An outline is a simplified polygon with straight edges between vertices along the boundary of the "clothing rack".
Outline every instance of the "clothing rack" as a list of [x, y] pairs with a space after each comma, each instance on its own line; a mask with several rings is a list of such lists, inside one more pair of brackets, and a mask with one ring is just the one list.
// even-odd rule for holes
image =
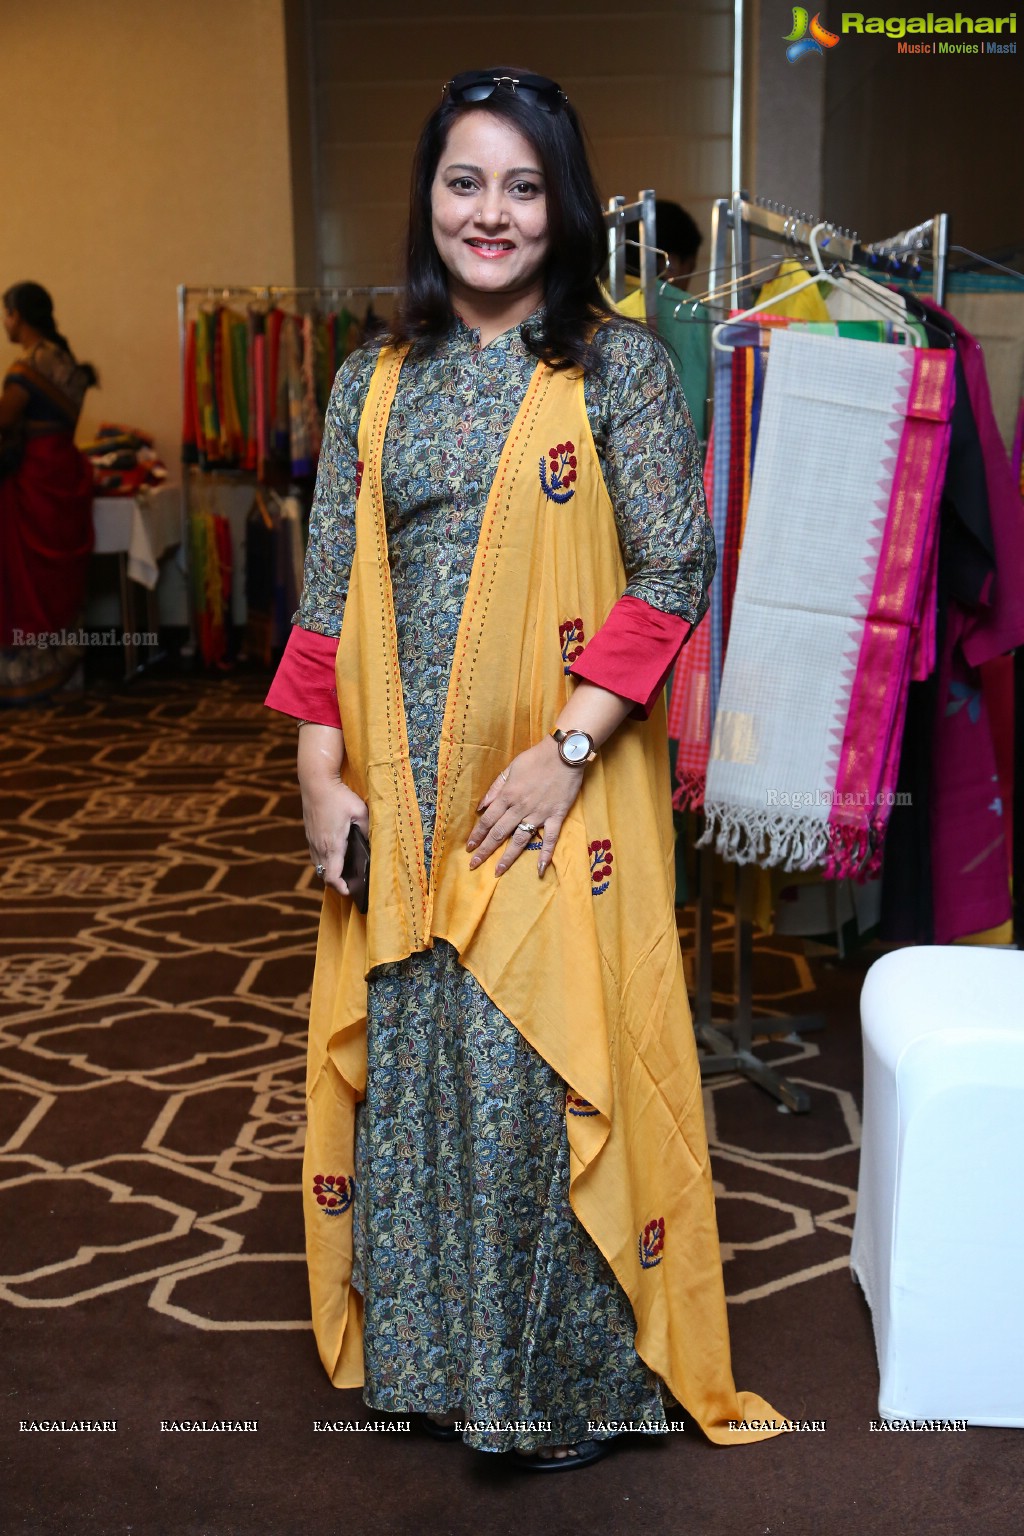
[[791, 256], [809, 255], [811, 248], [811, 232], [821, 221], [826, 224], [826, 232], [817, 239], [822, 255], [843, 262], [877, 268], [886, 265], [895, 276], [904, 267], [917, 266], [919, 256], [929, 256], [933, 264], [932, 293], [936, 303], [943, 303], [949, 250], [948, 216], [944, 213], [877, 242], [863, 244], [856, 231], [770, 200], [750, 198], [746, 193], [735, 192], [731, 199], [716, 199], [712, 214], [712, 262], [710, 284], [712, 293], [717, 293], [729, 268], [738, 277], [736, 307], [748, 307], [753, 301], [750, 285], [742, 281], [751, 271], [751, 238], [757, 236], [781, 242]]
[[636, 201], [628, 204], [621, 195], [610, 198], [603, 218], [608, 235], [608, 289], [614, 302], [620, 302], [626, 295], [625, 268], [626, 228], [635, 225], [637, 229], [636, 242], [639, 247], [640, 282], [644, 295], [645, 311], [650, 314], [656, 307], [657, 258], [655, 192], [650, 189], [640, 190]]
[[[731, 198], [717, 199], [713, 206], [710, 293], [720, 297], [709, 302], [723, 319], [732, 305], [727, 295], [735, 287], [735, 307], [746, 308], [754, 302], [750, 285], [752, 237], [762, 237], [781, 243], [787, 254], [798, 257], [812, 254], [811, 232], [824, 221], [826, 228], [817, 238], [817, 247], [827, 259], [869, 267], [884, 267], [893, 275], [917, 265], [922, 254], [932, 260], [932, 295], [939, 304], [944, 298], [949, 244], [948, 217], [944, 212], [885, 239], [864, 245], [856, 231], [781, 204], [735, 192]], [[735, 1072], [758, 1084], [791, 1112], [806, 1113], [810, 1107], [808, 1093], [762, 1061], [753, 1050], [753, 867], [739, 864], [735, 871], [735, 934], [733, 946], [733, 991], [736, 1000], [732, 1018], [717, 1021], [713, 1016], [712, 989], [714, 851], [710, 846], [699, 849], [699, 891], [697, 917], [695, 1034], [706, 1055], [702, 1057], [702, 1077]], [[779, 1019], [772, 1033], [810, 1031], [825, 1026], [822, 1016]]]
[[[296, 309], [339, 304], [348, 299], [366, 298], [371, 306], [376, 297], [396, 295], [401, 289], [391, 285], [350, 285], [338, 284], [314, 286], [265, 284], [253, 285], [179, 284], [177, 290], [180, 389], [184, 401], [186, 386], [186, 348], [189, 320], [197, 303], [227, 304], [234, 300], [273, 307], [291, 302]], [[180, 513], [181, 551], [180, 562], [188, 594], [189, 640], [184, 653], [191, 654], [195, 651], [196, 629], [192, 589], [192, 568], [189, 532], [189, 492], [198, 474], [206, 485], [237, 485], [251, 478], [251, 472], [235, 469], [213, 468], [206, 470], [195, 468], [190, 474], [187, 469], [182, 475]]]
[[179, 345], [179, 365], [182, 396], [185, 388], [185, 355], [189, 299], [200, 297], [209, 302], [219, 301], [226, 304], [230, 299], [247, 298], [251, 300], [273, 303], [282, 298], [300, 298], [339, 300], [347, 298], [366, 297], [371, 301], [378, 295], [393, 295], [401, 291], [397, 286], [380, 285], [368, 286], [296, 286], [262, 285], [236, 286], [178, 284], [177, 291]]

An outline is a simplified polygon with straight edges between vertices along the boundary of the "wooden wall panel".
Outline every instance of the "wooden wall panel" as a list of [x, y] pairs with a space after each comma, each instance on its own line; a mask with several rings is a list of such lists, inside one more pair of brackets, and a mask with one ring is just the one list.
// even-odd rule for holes
[[421, 123], [439, 96], [442, 83], [459, 69], [509, 60], [551, 75], [562, 83], [585, 121], [602, 198], [619, 192], [631, 199], [645, 185], [687, 206], [708, 236], [711, 199], [728, 193], [732, 31], [732, 0], [643, 0], [643, 9], [627, 14], [620, 0], [445, 0], [434, 9], [411, 0], [375, 0], [372, 16], [356, 0], [314, 0], [309, 13], [312, 24], [321, 278], [328, 284], [388, 283], [398, 281], [412, 151]]

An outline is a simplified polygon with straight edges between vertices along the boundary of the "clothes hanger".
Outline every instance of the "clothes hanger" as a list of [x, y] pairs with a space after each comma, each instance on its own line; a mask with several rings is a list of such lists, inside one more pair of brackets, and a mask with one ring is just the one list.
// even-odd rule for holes
[[[775, 256], [764, 265], [756, 267], [748, 273], [738, 275], [717, 289], [708, 290], [705, 294], [695, 296], [688, 294], [681, 298], [675, 307], [670, 318], [679, 323], [680, 311], [689, 306], [689, 314], [686, 323], [714, 326], [719, 323], [718, 317], [706, 314], [697, 315], [698, 307], [714, 303], [726, 295], [741, 282], [749, 283], [769, 274], [776, 275], [781, 261], [788, 259]], [[658, 297], [663, 297], [670, 282], [666, 281], [659, 284]]]
[[[724, 282], [719, 288], [706, 290], [704, 294], [693, 296], [694, 302], [704, 303], [709, 301], [718, 295], [723, 295], [742, 284], [748, 283], [752, 280], [770, 271], [776, 270], [782, 261], [792, 258], [788, 255], [777, 253], [764, 257], [764, 264], [757, 267], [748, 273], [743, 272], [735, 262], [728, 264], [730, 270], [734, 271], [736, 275]], [[699, 269], [690, 275], [688, 280], [698, 277], [708, 276], [716, 268]]]
[[901, 296], [891, 289], [884, 287], [880, 281], [854, 268], [843, 267], [843, 278], [856, 297], [871, 307], [884, 308], [897, 324], [906, 321], [906, 305]]
[[[648, 249], [653, 250], [656, 254], [665, 258], [666, 262], [669, 260], [669, 253], [665, 250], [656, 246], [648, 246], [641, 241], [629, 238], [623, 238], [622, 244], [641, 249]], [[635, 276], [640, 274], [629, 274]]]
[[[718, 316], [696, 313], [699, 307], [717, 302], [741, 282], [747, 284], [763, 277], [770, 280], [777, 275], [780, 264], [780, 258], [776, 256], [765, 265], [757, 267], [748, 273], [731, 280], [726, 284], [703, 295], [694, 296], [687, 294], [676, 304], [670, 319], [678, 323], [682, 309], [689, 308], [687, 324], [718, 325]], [[662, 298], [669, 283], [665, 282], [659, 285], [658, 294]], [[785, 257], [781, 260], [797, 260], [797, 257]]]
[[[826, 223], [818, 223], [810, 232], [808, 243], [815, 267], [806, 280], [787, 290], [785, 298], [789, 299], [805, 289], [823, 282], [834, 288], [841, 288], [843, 279], [824, 267], [817, 239], [821, 233], [830, 229]], [[731, 350], [728, 343], [721, 340], [725, 331], [751, 318], [757, 314], [768, 310], [778, 301], [776, 295], [718, 323], [712, 331], [712, 346], [719, 351]], [[920, 344], [917, 335], [911, 330], [906, 333], [909, 342], [916, 347]], [[891, 322], [892, 318], [891, 311], [880, 309], [880, 313]]]
[[973, 260], [1004, 274], [1012, 276], [1024, 285], [1024, 274], [1018, 270], [1011, 268], [960, 245], [949, 245], [948, 251], [966, 255]]

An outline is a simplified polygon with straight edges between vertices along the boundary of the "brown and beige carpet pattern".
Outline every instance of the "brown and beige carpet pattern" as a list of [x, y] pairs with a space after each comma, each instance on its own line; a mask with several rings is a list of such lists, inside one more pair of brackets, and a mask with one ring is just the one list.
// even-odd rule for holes
[[[663, 1445], [629, 1447], [573, 1478], [530, 1479], [494, 1459], [413, 1436], [315, 1433], [313, 1420], [367, 1420], [358, 1392], [334, 1393], [316, 1360], [308, 1317], [300, 1203], [305, 1025], [320, 893], [301, 838], [292, 726], [262, 708], [263, 680], [171, 681], [0, 717], [0, 1316], [4, 1362], [0, 1442], [6, 1470], [0, 1532], [330, 1532], [435, 1532], [659, 1528], [722, 1532], [887, 1532], [896, 1499], [906, 1531], [973, 1529], [998, 1534], [1010, 1494], [999, 1445], [1020, 1453], [1011, 1431], [975, 1430], [961, 1436], [881, 1437], [870, 1432], [877, 1384], [869, 1317], [848, 1272], [859, 1141], [858, 963], [811, 968], [794, 943], [759, 941], [754, 982], [762, 1016], [826, 1010], [826, 1031], [767, 1043], [762, 1053], [810, 1091], [812, 1113], [793, 1117], [739, 1078], [714, 1079], [706, 1091], [738, 1384], [755, 1386], [793, 1418], [827, 1420], [828, 1432], [716, 1453], [693, 1432]], [[161, 1420], [259, 1420], [256, 1435], [168, 1434]], [[24, 1432], [22, 1420], [118, 1420], [116, 1435]], [[727, 986], [731, 925], [721, 913], [715, 979]], [[902, 1493], [880, 1486], [887, 1473], [904, 1481]]]

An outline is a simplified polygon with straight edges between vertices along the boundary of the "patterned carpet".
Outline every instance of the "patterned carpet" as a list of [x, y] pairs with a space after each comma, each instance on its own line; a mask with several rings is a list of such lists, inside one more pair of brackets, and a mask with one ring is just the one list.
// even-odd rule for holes
[[[1008, 1443], [1011, 1432], [981, 1431], [908, 1447], [908, 1437], [867, 1437], [878, 1388], [868, 1314], [847, 1270], [857, 1173], [859, 1049], [856, 1006], [863, 964], [810, 967], [793, 943], [760, 941], [754, 968], [760, 1013], [827, 1011], [826, 1032], [764, 1045], [763, 1054], [811, 1093], [811, 1114], [792, 1117], [739, 1078], [716, 1078], [706, 1092], [738, 1385], [756, 1387], [794, 1418], [827, 1419], [830, 1432], [720, 1455], [691, 1434], [679, 1445], [623, 1449], [594, 1471], [540, 1486], [458, 1446], [312, 1433], [312, 1419], [366, 1418], [358, 1393], [334, 1393], [316, 1361], [308, 1319], [299, 1193], [305, 1028], [320, 891], [304, 849], [294, 776], [294, 728], [262, 708], [263, 678], [209, 682], [170, 678], [0, 719], [2, 937], [0, 941], [0, 1323], [10, 1374], [0, 1432], [11, 1498], [2, 1531], [297, 1532], [334, 1517], [343, 1487], [365, 1515], [348, 1529], [401, 1532], [516, 1529], [532, 1515], [551, 1529], [625, 1530], [640, 1522], [671, 1528], [684, 1495], [701, 1531], [889, 1531], [893, 1505], [861, 1463], [865, 1455], [915, 1484], [904, 1527], [944, 1531], [954, 1509], [999, 1532], [992, 1488], [975, 1482], [967, 1442]], [[159, 1429], [161, 1419], [259, 1419], [259, 1435], [181, 1439]], [[118, 1419], [117, 1435], [28, 1436], [18, 1424], [29, 1419]], [[727, 986], [732, 925], [719, 915], [715, 982]], [[812, 1521], [799, 1491], [814, 1467], [826, 1501]], [[693, 949], [689, 917], [683, 914], [683, 948]]]

